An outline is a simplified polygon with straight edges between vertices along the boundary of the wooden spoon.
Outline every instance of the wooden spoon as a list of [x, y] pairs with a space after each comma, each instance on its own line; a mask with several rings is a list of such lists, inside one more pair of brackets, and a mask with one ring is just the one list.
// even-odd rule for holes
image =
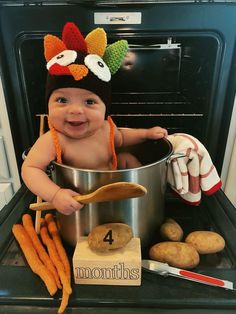
[[[35, 220], [35, 229], [37, 234], [41, 233], [40, 232], [41, 220], [41, 211], [37, 211], [36, 213]], [[44, 134], [45, 117], [46, 119], [47, 115], [45, 114], [38, 114], [40, 115], [35, 115], [40, 117], [40, 124], [39, 137]], [[41, 198], [37, 196], [37, 203], [41, 203], [42, 201], [42, 199]]]
[[[86, 204], [94, 202], [103, 202], [119, 200], [137, 197], [144, 196], [147, 192], [146, 188], [141, 185], [135, 183], [127, 182], [116, 182], [109, 184], [105, 185], [99, 188], [93, 192], [88, 194], [80, 195], [74, 197], [75, 200], [81, 203]], [[48, 210], [54, 208], [52, 204], [48, 202], [43, 202], [41, 203], [34, 203], [30, 204], [30, 209], [35, 210]]]

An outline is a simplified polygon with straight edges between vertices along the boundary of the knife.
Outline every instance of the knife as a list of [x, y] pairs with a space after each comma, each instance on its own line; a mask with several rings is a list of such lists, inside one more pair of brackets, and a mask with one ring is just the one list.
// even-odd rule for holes
[[164, 263], [151, 260], [142, 260], [142, 266], [144, 269], [149, 271], [158, 273], [159, 275], [166, 276], [170, 275], [171, 276], [177, 277], [188, 280], [208, 285], [215, 286], [231, 290], [235, 290], [233, 287], [233, 282], [228, 281], [213, 277], [212, 277], [194, 272], [169, 266], [167, 263]]

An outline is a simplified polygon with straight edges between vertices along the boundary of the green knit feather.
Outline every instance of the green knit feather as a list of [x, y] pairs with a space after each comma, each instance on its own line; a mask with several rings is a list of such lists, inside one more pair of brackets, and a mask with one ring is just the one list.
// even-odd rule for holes
[[103, 59], [109, 68], [112, 75], [116, 73], [120, 67], [124, 58], [125, 55], [128, 50], [128, 42], [125, 40], [120, 40], [116, 42], [115, 42], [107, 47], [104, 54]]

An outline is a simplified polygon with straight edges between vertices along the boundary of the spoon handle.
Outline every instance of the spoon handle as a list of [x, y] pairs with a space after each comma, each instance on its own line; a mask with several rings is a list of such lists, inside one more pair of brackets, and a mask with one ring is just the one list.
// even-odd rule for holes
[[[38, 203], [34, 203], [30, 204], [29, 208], [32, 210], [40, 210], [38, 211], [49, 210], [54, 209], [54, 207], [52, 203], [48, 202], [42, 202]], [[72, 197], [78, 202], [82, 202], [80, 203], [86, 204], [90, 202], [90, 196], [92, 193], [90, 194], [83, 195], [79, 195]]]

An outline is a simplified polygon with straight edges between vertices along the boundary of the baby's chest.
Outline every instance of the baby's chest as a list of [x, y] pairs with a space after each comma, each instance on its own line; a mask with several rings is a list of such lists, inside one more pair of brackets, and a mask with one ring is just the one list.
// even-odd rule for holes
[[88, 142], [79, 141], [67, 146], [63, 153], [63, 162], [71, 166], [83, 168], [96, 169], [107, 168], [110, 162], [111, 158], [111, 150], [109, 144], [106, 140], [97, 140]]

